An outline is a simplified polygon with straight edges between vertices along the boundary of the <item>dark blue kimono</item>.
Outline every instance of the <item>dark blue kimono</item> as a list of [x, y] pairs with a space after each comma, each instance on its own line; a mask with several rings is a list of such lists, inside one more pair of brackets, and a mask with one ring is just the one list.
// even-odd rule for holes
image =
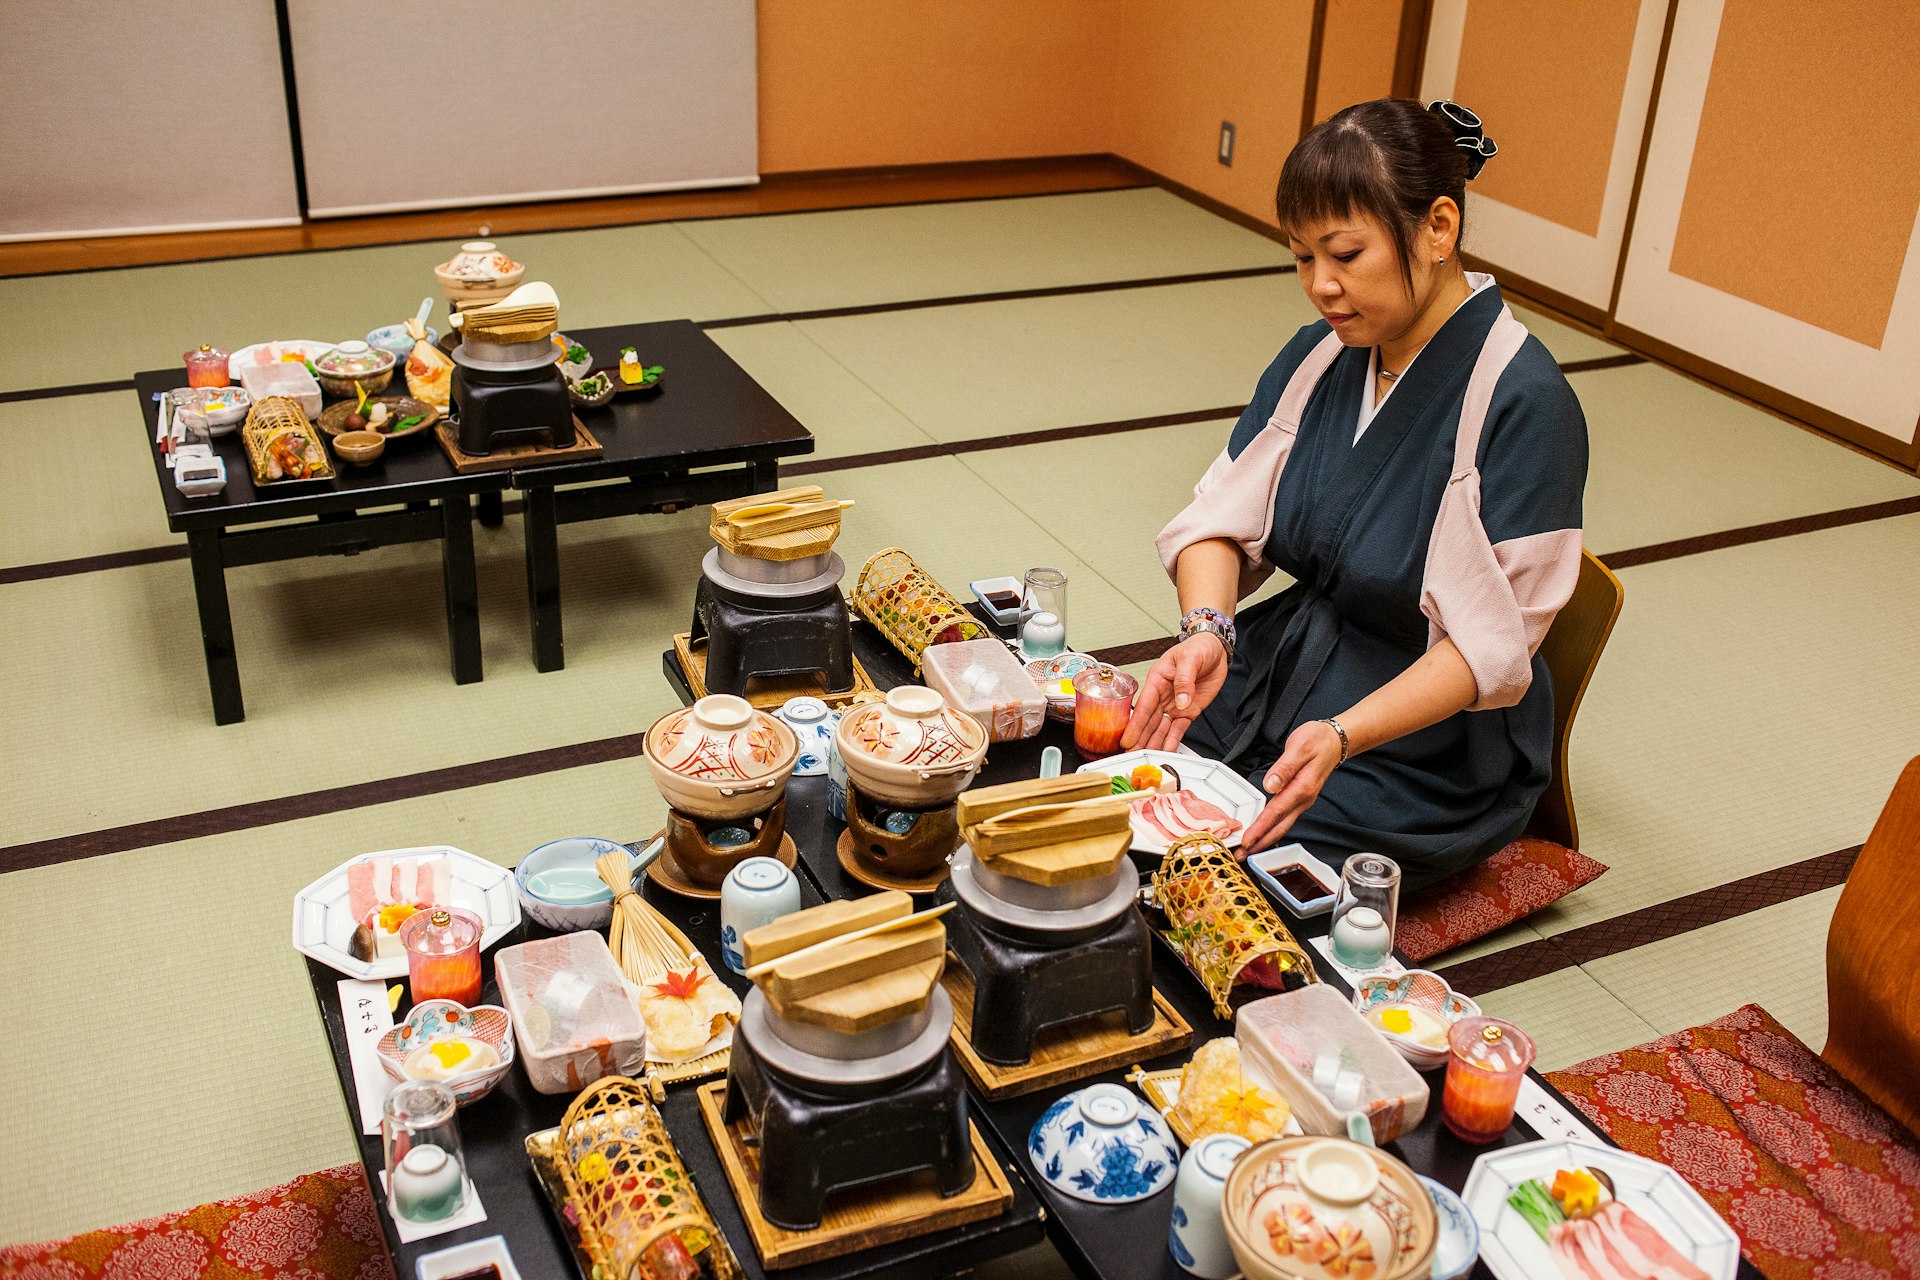
[[[1495, 286], [1466, 301], [1431, 340], [1355, 442], [1370, 352], [1365, 348], [1339, 349], [1309, 394], [1279, 474], [1263, 558], [1297, 580], [1288, 590], [1239, 613], [1239, 644], [1224, 687], [1185, 737], [1196, 750], [1231, 761], [1259, 787], [1294, 727], [1344, 712], [1406, 670], [1438, 637], [1429, 560], [1443, 496], [1464, 471], [1454, 446], [1471, 375], [1505, 306]], [[1521, 832], [1549, 779], [1553, 734], [1552, 696], [1545, 664], [1533, 651], [1576, 576], [1588, 445], [1581, 407], [1550, 353], [1507, 315], [1514, 348], [1504, 367], [1482, 377], [1492, 388], [1477, 449], [1479, 522], [1497, 560], [1532, 606], [1509, 705], [1469, 710], [1353, 758], [1331, 774], [1318, 798], [1287, 834], [1336, 867], [1358, 850], [1385, 854], [1401, 864], [1407, 888], [1429, 883], [1485, 859]], [[1237, 459], [1269, 424], [1293, 375], [1331, 332], [1324, 320], [1302, 329], [1265, 372], [1223, 456]], [[1481, 651], [1507, 641], [1467, 638], [1469, 610], [1456, 607], [1452, 633], [1488, 691]], [[1554, 582], [1540, 620], [1542, 573]], [[1551, 554], [1549, 567], [1520, 563]]]

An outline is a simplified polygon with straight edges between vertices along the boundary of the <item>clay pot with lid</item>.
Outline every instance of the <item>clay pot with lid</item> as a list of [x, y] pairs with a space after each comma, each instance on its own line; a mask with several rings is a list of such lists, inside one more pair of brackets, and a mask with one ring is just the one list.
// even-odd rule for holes
[[765, 812], [781, 798], [798, 759], [798, 742], [791, 728], [775, 717], [752, 707], [745, 699], [731, 695], [711, 695], [660, 718], [646, 731], [644, 757], [662, 795], [675, 810], [698, 819], [739, 819]]
[[[1270, 1139], [1251, 1148], [1236, 1160], [1226, 1182], [1222, 1207], [1228, 1242], [1247, 1280], [1340, 1280], [1359, 1261], [1371, 1261], [1377, 1280], [1425, 1280], [1430, 1275], [1438, 1226], [1432, 1201], [1410, 1168], [1384, 1152], [1342, 1139], [1301, 1137]], [[1304, 1241], [1335, 1243], [1338, 1263], [1314, 1261], [1293, 1246]]]
[[988, 731], [969, 714], [951, 706], [939, 692], [923, 686], [903, 685], [888, 692], [885, 701], [852, 708], [842, 716], [835, 741], [852, 783], [869, 799], [907, 809], [926, 810], [953, 802], [978, 773], [988, 746]]

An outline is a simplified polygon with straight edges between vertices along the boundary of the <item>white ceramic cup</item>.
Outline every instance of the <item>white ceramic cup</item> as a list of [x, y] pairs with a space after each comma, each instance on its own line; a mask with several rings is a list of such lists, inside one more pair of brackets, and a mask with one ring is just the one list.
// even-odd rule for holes
[[1168, 1246], [1178, 1266], [1203, 1280], [1226, 1280], [1240, 1270], [1229, 1243], [1224, 1225], [1222, 1204], [1226, 1179], [1239, 1155], [1250, 1147], [1250, 1141], [1240, 1135], [1223, 1133], [1208, 1136], [1189, 1148], [1180, 1163], [1174, 1186], [1175, 1200]]
[[721, 893], [721, 946], [723, 962], [734, 972], [743, 974], [746, 967], [741, 952], [741, 939], [753, 930], [802, 908], [800, 886], [793, 872], [775, 859], [764, 857], [751, 857], [737, 864], [723, 882]]

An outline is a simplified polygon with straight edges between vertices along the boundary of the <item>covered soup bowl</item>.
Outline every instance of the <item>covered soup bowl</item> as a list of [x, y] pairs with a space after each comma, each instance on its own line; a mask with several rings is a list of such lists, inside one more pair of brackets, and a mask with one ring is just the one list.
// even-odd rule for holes
[[924, 686], [904, 685], [890, 690], [883, 701], [853, 708], [845, 713], [836, 732], [836, 743], [852, 783], [870, 799], [904, 808], [926, 810], [953, 802], [977, 774], [985, 756], [989, 738], [987, 730], [969, 714], [949, 705], [940, 693]]
[[731, 695], [710, 695], [658, 719], [645, 735], [645, 760], [661, 792], [672, 808], [692, 817], [710, 819], [749, 817], [767, 810], [780, 798], [798, 759], [798, 742], [791, 728], [775, 717], [752, 707], [745, 699]]

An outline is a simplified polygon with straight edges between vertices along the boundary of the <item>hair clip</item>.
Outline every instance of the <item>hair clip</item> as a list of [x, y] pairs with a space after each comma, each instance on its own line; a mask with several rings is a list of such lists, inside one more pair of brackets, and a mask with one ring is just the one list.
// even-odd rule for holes
[[1487, 161], [1498, 153], [1497, 143], [1485, 136], [1480, 118], [1471, 110], [1447, 100], [1436, 100], [1428, 105], [1428, 111], [1436, 115], [1453, 135], [1456, 146], [1467, 153], [1468, 181], [1475, 179]]

